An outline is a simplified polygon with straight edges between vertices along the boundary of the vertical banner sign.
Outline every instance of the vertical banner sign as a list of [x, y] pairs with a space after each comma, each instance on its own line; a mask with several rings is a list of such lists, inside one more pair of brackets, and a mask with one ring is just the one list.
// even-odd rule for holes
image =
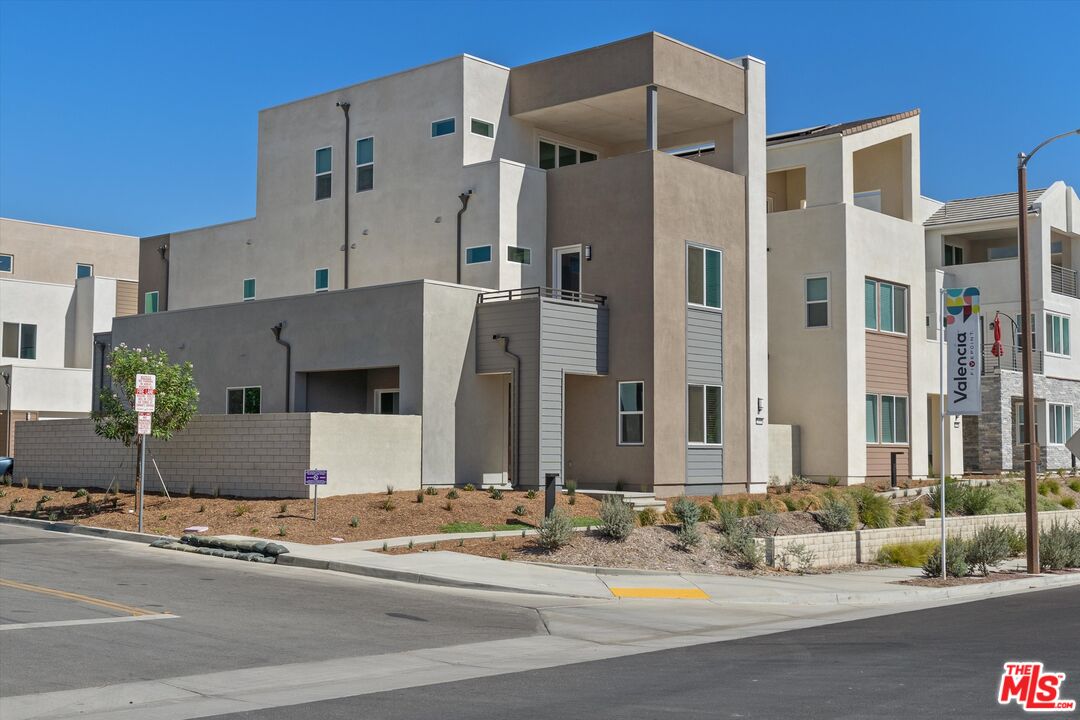
[[945, 289], [945, 337], [947, 345], [946, 375], [947, 381], [947, 396], [946, 413], [953, 415], [979, 415], [981, 411], [981, 380], [982, 368], [980, 294], [977, 287]]

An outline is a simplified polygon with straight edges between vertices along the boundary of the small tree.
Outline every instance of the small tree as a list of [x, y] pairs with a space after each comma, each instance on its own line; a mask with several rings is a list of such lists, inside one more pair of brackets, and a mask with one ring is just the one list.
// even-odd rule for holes
[[[129, 447], [134, 443], [140, 452], [143, 436], [137, 435], [138, 415], [134, 408], [136, 374], [151, 374], [156, 376], [156, 393], [151, 435], [157, 439], [168, 441], [174, 433], [184, 428], [196, 412], [199, 394], [193, 378], [191, 363], [171, 364], [165, 350], [152, 351], [148, 348], [130, 348], [123, 342], [112, 350], [106, 368], [112, 377], [112, 389], [102, 388], [99, 397], [101, 409], [92, 414], [97, 435], [120, 442]], [[136, 462], [135, 489], [137, 493], [143, 479]]]

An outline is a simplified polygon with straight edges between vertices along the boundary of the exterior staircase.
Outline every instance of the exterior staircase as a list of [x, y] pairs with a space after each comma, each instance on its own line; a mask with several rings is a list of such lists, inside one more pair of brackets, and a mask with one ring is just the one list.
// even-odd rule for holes
[[610, 495], [622, 496], [623, 500], [632, 506], [635, 511], [639, 511], [650, 508], [661, 514], [667, 509], [666, 501], [656, 498], [654, 493], [606, 490], [579, 489], [575, 491], [580, 494], [601, 499], [605, 496]]

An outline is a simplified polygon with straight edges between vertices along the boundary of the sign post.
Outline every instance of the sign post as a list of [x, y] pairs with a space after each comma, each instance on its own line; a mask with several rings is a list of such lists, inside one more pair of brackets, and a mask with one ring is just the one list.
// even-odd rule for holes
[[152, 374], [137, 374], [135, 384], [135, 409], [138, 414], [137, 431], [139, 446], [139, 459], [137, 508], [138, 518], [137, 526], [139, 532], [143, 532], [143, 509], [144, 501], [146, 439], [152, 432], [152, 417], [156, 404], [156, 376]]
[[305, 485], [310, 486], [314, 486], [314, 503], [313, 522], [317, 523], [318, 497], [318, 486], [327, 484], [327, 471], [324, 469], [310, 469], [305, 471]]
[[945, 449], [946, 415], [979, 415], [981, 411], [981, 391], [982, 357], [980, 292], [976, 287], [949, 289], [943, 287], [939, 293], [939, 307], [942, 326], [939, 345], [940, 371], [940, 467], [941, 571], [942, 580], [947, 578]]

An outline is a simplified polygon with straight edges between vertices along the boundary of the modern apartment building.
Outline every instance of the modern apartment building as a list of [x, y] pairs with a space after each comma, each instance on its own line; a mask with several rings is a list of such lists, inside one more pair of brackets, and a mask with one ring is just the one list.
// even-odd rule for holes
[[109, 331], [113, 317], [136, 313], [139, 238], [0, 218], [0, 320], [2, 324], [2, 350], [0, 360], [0, 455], [13, 453], [13, 421], [87, 416], [91, 409], [94, 333]]
[[552, 472], [583, 487], [649, 490], [661, 495], [762, 490], [767, 482], [769, 403], [767, 327], [764, 64], [750, 57], [729, 61], [653, 32], [595, 48], [513, 68], [465, 55], [265, 110], [259, 116], [256, 215], [248, 220], [142, 239], [138, 317], [119, 319], [108, 342], [157, 345], [194, 364], [203, 413], [323, 411], [422, 415], [422, 480], [428, 484], [504, 482], [535, 488]]
[[[1021, 353], [1026, 337], [1020, 306], [1020, 276], [1017, 238], [1018, 197], [1015, 192], [932, 204], [934, 209], [925, 225], [927, 268], [940, 274], [949, 287], [977, 286], [980, 290], [983, 325], [982, 415], [964, 418], [964, 467], [984, 472], [1019, 470], [1023, 468], [1022, 366]], [[1040, 448], [1040, 466], [1051, 468], [1075, 467], [1075, 459], [1063, 444], [1078, 427], [1073, 408], [1080, 408], [1080, 357], [1073, 352], [1071, 321], [1080, 316], [1080, 202], [1074, 189], [1059, 181], [1047, 188], [1029, 191], [1029, 261], [1033, 318], [1029, 326], [1034, 354], [1037, 441]], [[1000, 322], [1000, 347], [995, 355], [993, 322]]]
[[962, 445], [960, 424], [950, 422], [945, 434], [945, 453], [941, 452], [938, 397], [939, 375], [937, 326], [928, 320], [936, 293], [933, 274], [928, 278], [924, 256], [923, 205], [920, 194], [920, 138], [919, 110], [771, 135], [767, 149], [769, 372], [772, 423], [799, 427], [802, 475], [818, 480], [834, 477], [847, 484], [889, 479], [894, 455], [898, 478], [925, 477], [931, 472], [962, 473]]

